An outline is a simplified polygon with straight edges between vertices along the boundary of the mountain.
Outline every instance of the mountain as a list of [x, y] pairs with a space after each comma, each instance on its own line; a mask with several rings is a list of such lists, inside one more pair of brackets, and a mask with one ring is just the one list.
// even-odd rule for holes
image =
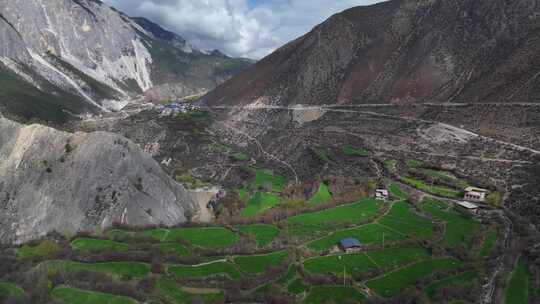
[[105, 111], [119, 109], [135, 96], [160, 85], [181, 86], [173, 92], [181, 97], [208, 91], [248, 65], [249, 61], [203, 53], [193, 48], [182, 37], [166, 31], [150, 21], [139, 18], [132, 19], [99, 1], [93, 0], [0, 0], [0, 62], [0, 86], [3, 91], [0, 96], [0, 112], [27, 119], [36, 118], [47, 121], [60, 122], [67, 120], [71, 114]]
[[333, 16], [307, 34], [287, 44], [206, 96], [207, 103], [211, 105], [242, 105], [254, 103], [280, 105], [312, 104], [355, 104], [378, 103], [404, 104], [417, 103], [475, 103], [538, 102], [540, 90], [538, 79], [540, 72], [540, 6], [537, 1], [529, 0], [508, 1], [500, 0], [421, 1], [403, 0], [394, 0], [367, 7], [355, 7]]
[[89, 133], [67, 133], [40, 125], [22, 125], [0, 117], [0, 208], [1, 212], [0, 217], [0, 243], [20, 243], [35, 239], [54, 231], [65, 233], [73, 233], [107, 228], [116, 223], [138, 226], [153, 225], [176, 225], [191, 219], [200, 211], [199, 206], [191, 197], [187, 190], [167, 176], [149, 154], [141, 150], [130, 141], [118, 135], [103, 132]]

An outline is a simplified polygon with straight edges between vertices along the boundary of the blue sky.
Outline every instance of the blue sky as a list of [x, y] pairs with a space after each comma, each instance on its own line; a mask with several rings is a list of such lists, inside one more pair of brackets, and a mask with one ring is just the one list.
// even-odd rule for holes
[[286, 43], [304, 34], [333, 14], [354, 6], [365, 5], [381, 2], [381, 0], [103, 0], [107, 3], [132, 16], [141, 16], [146, 17], [168, 29], [181, 35], [196, 46], [202, 49], [218, 49], [231, 56], [259, 59]]

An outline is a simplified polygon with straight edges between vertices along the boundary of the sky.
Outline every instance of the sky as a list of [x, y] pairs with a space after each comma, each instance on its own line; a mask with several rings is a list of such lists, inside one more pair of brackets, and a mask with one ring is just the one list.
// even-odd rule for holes
[[209, 50], [217, 49], [230, 56], [260, 59], [286, 43], [308, 32], [315, 26], [334, 14], [354, 6], [374, 4], [382, 0], [103, 0], [108, 4], [131, 16], [140, 16], [145, 17], [178, 34], [200, 49]]

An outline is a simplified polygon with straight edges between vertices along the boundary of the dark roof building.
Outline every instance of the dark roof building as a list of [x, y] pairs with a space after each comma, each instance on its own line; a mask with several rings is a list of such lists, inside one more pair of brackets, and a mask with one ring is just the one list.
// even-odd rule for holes
[[340, 241], [340, 247], [345, 250], [350, 249], [357, 248], [361, 247], [361, 242], [354, 238], [345, 238]]

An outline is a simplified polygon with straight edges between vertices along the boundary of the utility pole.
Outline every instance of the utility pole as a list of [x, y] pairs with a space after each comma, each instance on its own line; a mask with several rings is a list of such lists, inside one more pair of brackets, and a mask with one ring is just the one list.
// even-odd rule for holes
[[346, 269], [344, 265], [343, 272], [343, 286], [344, 288], [346, 284], [345, 279], [345, 273], [346, 273], [345, 269]]

